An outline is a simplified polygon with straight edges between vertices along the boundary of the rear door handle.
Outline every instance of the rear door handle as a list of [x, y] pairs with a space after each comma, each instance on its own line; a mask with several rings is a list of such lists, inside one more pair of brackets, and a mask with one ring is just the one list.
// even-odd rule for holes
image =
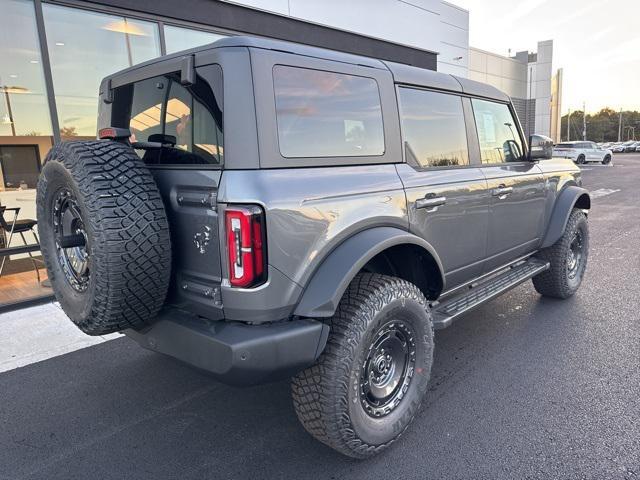
[[493, 197], [505, 197], [513, 192], [513, 187], [507, 187], [504, 185], [500, 185], [500, 186], [494, 189], [492, 193]]
[[427, 196], [424, 198], [418, 199], [415, 204], [417, 209], [430, 208], [438, 207], [444, 205], [446, 202], [446, 197], [442, 196], [435, 197]]

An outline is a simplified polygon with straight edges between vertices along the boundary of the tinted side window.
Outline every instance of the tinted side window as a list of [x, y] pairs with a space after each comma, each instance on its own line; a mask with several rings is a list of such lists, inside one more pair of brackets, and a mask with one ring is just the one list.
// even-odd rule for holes
[[[125, 121], [118, 122], [130, 128], [132, 135], [131, 142], [157, 142], [159, 137], [166, 141], [175, 138], [175, 146], [166, 148], [146, 150], [137, 150], [138, 154], [149, 164], [169, 165], [202, 164], [219, 165], [223, 160], [223, 135], [222, 112], [222, 72], [219, 66], [203, 67], [211, 70], [216, 78], [216, 93], [208, 82], [198, 74], [196, 84], [186, 87], [181, 85], [179, 76], [171, 74], [140, 81], [116, 91], [116, 103], [121, 103], [128, 96], [130, 108], [125, 109]], [[114, 113], [123, 110], [121, 106], [114, 105]], [[114, 118], [114, 126], [118, 124]]]
[[483, 100], [473, 99], [472, 101], [480, 145], [482, 163], [489, 164], [524, 161], [524, 152], [522, 142], [517, 129], [517, 123], [507, 105]]
[[279, 146], [282, 156], [290, 158], [319, 157], [381, 156], [385, 152], [381, 103], [377, 81], [371, 78], [302, 68], [277, 65], [273, 70], [276, 112]]
[[466, 130], [462, 103], [462, 99], [455, 95], [405, 88], [399, 88], [402, 129], [405, 152], [408, 162], [421, 167], [453, 166], [468, 165], [469, 161]]

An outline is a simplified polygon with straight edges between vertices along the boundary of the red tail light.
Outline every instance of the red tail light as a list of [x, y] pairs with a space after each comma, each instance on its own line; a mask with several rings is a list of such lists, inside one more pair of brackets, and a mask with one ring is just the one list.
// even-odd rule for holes
[[227, 239], [227, 247], [229, 266], [229, 281], [232, 286], [245, 288], [257, 286], [266, 280], [266, 255], [264, 213], [259, 206], [234, 206], [226, 209], [225, 214], [225, 220]]

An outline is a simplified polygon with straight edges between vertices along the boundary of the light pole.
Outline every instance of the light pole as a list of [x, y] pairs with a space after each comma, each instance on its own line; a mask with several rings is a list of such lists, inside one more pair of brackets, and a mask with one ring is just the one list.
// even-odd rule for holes
[[29, 90], [23, 87], [15, 86], [0, 85], [0, 92], [4, 93], [5, 100], [7, 108], [7, 115], [2, 123], [11, 125], [12, 136], [16, 136], [15, 122], [14, 122], [12, 109], [11, 106], [9, 93], [25, 94], [29, 92]]
[[620, 110], [619, 119], [619, 123], [618, 138], [618, 142], [621, 142], [622, 140], [622, 107]]
[[583, 105], [583, 141], [585, 141], [587, 140], [586, 135], [587, 137], [587, 131], [586, 112], [586, 102], [584, 102]]

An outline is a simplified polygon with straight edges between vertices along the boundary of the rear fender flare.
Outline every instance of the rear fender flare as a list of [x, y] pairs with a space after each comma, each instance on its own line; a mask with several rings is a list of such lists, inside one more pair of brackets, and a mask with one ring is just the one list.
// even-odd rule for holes
[[346, 240], [331, 252], [316, 271], [309, 281], [294, 312], [295, 315], [314, 318], [321, 317], [329, 317], [334, 314], [341, 299], [349, 284], [361, 269], [366, 265], [368, 261], [381, 252], [391, 247], [403, 244], [413, 244], [424, 248], [434, 259], [438, 267], [441, 277], [442, 285], [444, 285], [443, 267], [439, 257], [432, 246], [427, 242], [419, 237], [401, 229], [393, 227], [377, 227], [360, 232]]

